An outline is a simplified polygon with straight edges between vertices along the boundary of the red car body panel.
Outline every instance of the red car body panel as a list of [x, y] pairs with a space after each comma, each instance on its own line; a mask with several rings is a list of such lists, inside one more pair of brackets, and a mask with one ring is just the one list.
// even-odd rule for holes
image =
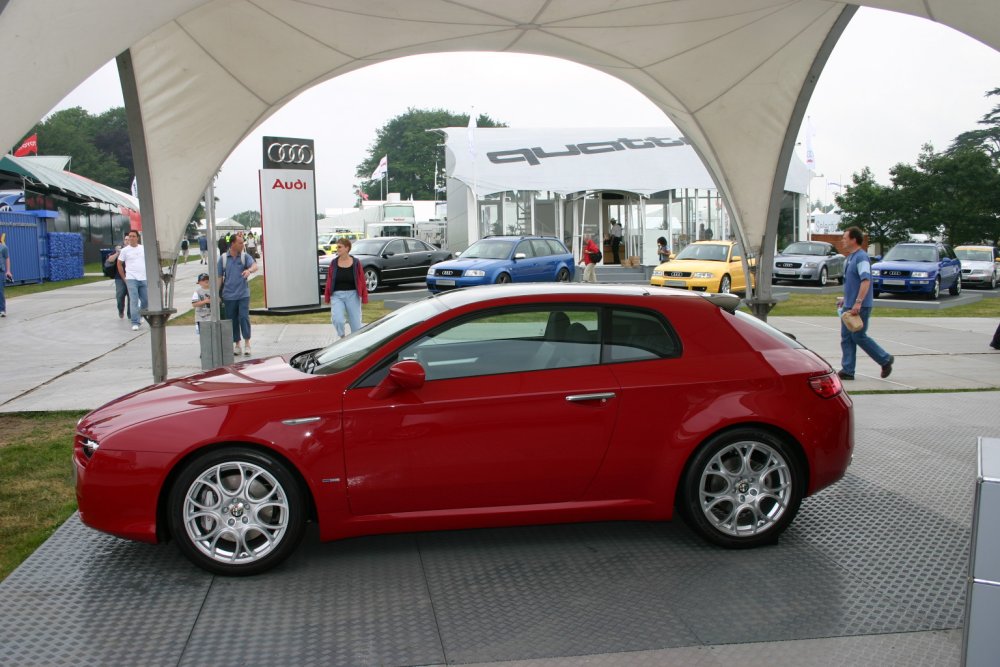
[[[768, 428], [798, 443], [808, 474], [808, 494], [842, 477], [853, 450], [852, 405], [845, 393], [823, 399], [808, 387], [808, 377], [832, 373], [831, 367], [807, 349], [796, 349], [748, 326], [699, 295], [652, 288], [582, 289], [571, 286], [522, 287], [504, 286], [444, 294], [448, 306], [342, 372], [312, 376], [293, 369], [284, 358], [256, 360], [163, 383], [118, 399], [88, 414], [79, 425], [74, 457], [80, 513], [85, 524], [124, 537], [153, 543], [163, 538], [164, 501], [172, 478], [187, 459], [208, 447], [237, 443], [268, 450], [285, 459], [302, 480], [315, 509], [322, 539], [387, 532], [620, 519], [670, 519], [678, 483], [691, 454], [714, 433], [748, 424]], [[684, 347], [678, 357], [431, 381], [416, 390], [400, 390], [385, 398], [373, 398], [371, 388], [354, 385], [390, 353], [445, 321], [481, 309], [485, 293], [498, 305], [560, 302], [649, 309], [665, 315]], [[614, 394], [606, 400], [569, 402], [567, 394]], [[81, 445], [87, 437], [101, 444], [90, 457]]]

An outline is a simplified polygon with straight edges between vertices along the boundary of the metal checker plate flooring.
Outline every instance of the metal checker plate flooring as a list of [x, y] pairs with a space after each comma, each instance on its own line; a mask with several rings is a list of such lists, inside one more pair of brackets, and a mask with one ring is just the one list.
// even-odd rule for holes
[[805, 501], [799, 516], [777, 546], [748, 551], [726, 551], [705, 545], [681, 523], [603, 523], [376, 536], [323, 544], [311, 533], [289, 562], [272, 573], [248, 579], [215, 578], [189, 565], [173, 547], [131, 543], [87, 529], [74, 516], [0, 586], [5, 631], [0, 636], [0, 661], [5, 665], [426, 665], [504, 662], [516, 665], [723, 665], [739, 657], [741, 664], [852, 665], [955, 665], [959, 662], [978, 436], [1000, 437], [996, 393], [855, 396], [857, 451], [846, 479]]

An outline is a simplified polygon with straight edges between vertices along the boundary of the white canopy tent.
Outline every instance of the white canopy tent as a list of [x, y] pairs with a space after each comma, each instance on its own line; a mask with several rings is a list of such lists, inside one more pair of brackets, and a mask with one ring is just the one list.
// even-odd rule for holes
[[[97, 0], [72, 4], [61, 0], [0, 0], [0, 56], [11, 76], [5, 82], [5, 98], [16, 102], [0, 105], [0, 145], [12, 146], [58, 101], [111, 58], [118, 57], [135, 156], [146, 239], [154, 228], [160, 260], [171, 260], [195, 205], [226, 156], [259, 124], [297, 94], [325, 80], [385, 60], [430, 52], [509, 51], [560, 57], [604, 71], [634, 86], [663, 110], [701, 156], [746, 244], [767, 258], [772, 249], [788, 159], [810, 95], [831, 50], [859, 5], [908, 13], [950, 26], [1000, 49], [1000, 4], [994, 0], [495, 0]], [[757, 280], [765, 302], [770, 286], [769, 275]], [[766, 274], [771, 262], [762, 260], [757, 267]]]

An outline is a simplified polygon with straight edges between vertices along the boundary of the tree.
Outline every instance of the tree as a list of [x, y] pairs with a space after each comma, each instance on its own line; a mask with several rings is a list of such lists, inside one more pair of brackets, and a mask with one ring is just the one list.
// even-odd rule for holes
[[852, 184], [847, 186], [842, 195], [838, 195], [835, 199], [842, 212], [841, 229], [846, 229], [851, 226], [857, 226], [868, 234], [870, 243], [874, 243], [884, 249], [908, 238], [908, 229], [897, 217], [895, 201], [898, 195], [893, 189], [877, 183], [870, 169], [866, 166], [861, 173], [852, 174]]
[[253, 210], [248, 210], [232, 215], [231, 219], [241, 224], [247, 228], [256, 227], [260, 227], [261, 217], [260, 212]]
[[70, 170], [77, 174], [124, 192], [129, 192], [133, 173], [131, 150], [123, 106], [112, 109], [96, 117], [79, 107], [57, 111], [36, 125], [29, 134], [38, 133], [39, 155], [66, 155], [71, 157]]
[[[400, 193], [401, 199], [420, 199], [437, 198], [434, 180], [436, 164], [440, 172], [444, 171], [445, 161], [441, 135], [427, 130], [448, 127], [464, 127], [468, 125], [469, 114], [454, 114], [443, 109], [423, 110], [408, 108], [406, 112], [390, 120], [377, 131], [375, 140], [368, 150], [368, 156], [357, 167], [356, 174], [362, 184], [362, 192], [372, 198], [378, 198], [381, 192], [379, 181], [369, 181], [370, 177], [377, 167], [382, 157], [388, 155], [388, 184], [384, 190]], [[507, 127], [484, 114], [477, 116], [476, 127]]]
[[[980, 119], [978, 123], [983, 128], [965, 132], [956, 137], [947, 152], [951, 154], [961, 149], [976, 148], [985, 152], [990, 158], [995, 166], [1000, 166], [1000, 104], [997, 104], [994, 108]], [[1000, 96], [1000, 87], [986, 92], [986, 97]]]

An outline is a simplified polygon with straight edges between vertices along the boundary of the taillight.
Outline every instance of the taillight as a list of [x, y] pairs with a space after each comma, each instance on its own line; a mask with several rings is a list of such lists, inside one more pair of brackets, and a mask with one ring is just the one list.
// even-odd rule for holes
[[839, 394], [843, 391], [843, 386], [840, 379], [836, 373], [832, 372], [821, 376], [810, 377], [808, 380], [810, 386], [815, 393], [822, 398], [831, 398]]

